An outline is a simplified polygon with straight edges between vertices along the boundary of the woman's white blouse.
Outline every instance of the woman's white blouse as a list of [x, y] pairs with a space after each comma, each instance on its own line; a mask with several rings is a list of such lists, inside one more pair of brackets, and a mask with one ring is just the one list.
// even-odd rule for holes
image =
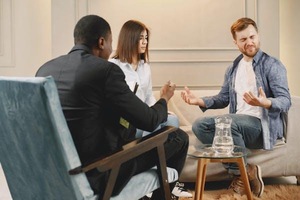
[[139, 85], [136, 94], [140, 99], [148, 105], [151, 106], [155, 104], [156, 100], [152, 92], [152, 82], [150, 65], [142, 60], [138, 63], [138, 65], [137, 70], [134, 70], [131, 64], [122, 62], [118, 59], [109, 59], [110, 62], [114, 63], [119, 66], [124, 73], [125, 75], [125, 79], [128, 85], [133, 92], [134, 88], [134, 87], [136, 83]]

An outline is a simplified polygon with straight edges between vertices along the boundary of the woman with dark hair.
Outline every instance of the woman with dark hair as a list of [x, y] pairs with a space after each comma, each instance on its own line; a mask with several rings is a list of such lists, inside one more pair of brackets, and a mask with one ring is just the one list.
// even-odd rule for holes
[[[133, 92], [145, 103], [150, 106], [154, 105], [156, 101], [157, 101], [153, 95], [152, 88], [152, 84], [151, 71], [149, 63], [149, 38], [150, 32], [148, 28], [141, 22], [134, 20], [128, 20], [122, 27], [119, 35], [117, 47], [116, 51], [112, 59], [108, 60], [116, 64], [121, 68], [125, 75], [125, 79], [127, 83]], [[172, 126], [179, 127], [179, 122], [178, 118], [175, 114], [168, 112], [168, 116], [167, 120], [159, 125], [157, 129], [167, 125]], [[175, 196], [182, 197], [192, 197], [192, 195], [183, 188], [183, 183], [177, 183], [172, 192]], [[136, 133], [136, 137], [142, 137], [147, 135], [151, 133], [137, 128]]]
[[[148, 28], [141, 22], [134, 20], [128, 20], [122, 27], [119, 35], [117, 47], [116, 51], [112, 59], [108, 60], [118, 65], [122, 70], [124, 72], [126, 81], [129, 86], [143, 102], [150, 106], [152, 106], [156, 101], [155, 97], [153, 96], [152, 87], [151, 69], [149, 63], [149, 38], [150, 32]], [[169, 125], [179, 127], [179, 123], [178, 119], [176, 115], [169, 112], [168, 118], [166, 122], [162, 123], [159, 127]], [[136, 137], [141, 137], [150, 133], [142, 130], [137, 130]]]

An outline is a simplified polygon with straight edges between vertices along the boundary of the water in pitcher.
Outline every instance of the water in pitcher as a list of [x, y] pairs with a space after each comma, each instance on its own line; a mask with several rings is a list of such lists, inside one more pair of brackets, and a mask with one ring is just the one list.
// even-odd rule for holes
[[232, 152], [233, 148], [233, 141], [231, 133], [231, 123], [232, 119], [228, 117], [219, 117], [214, 121], [216, 122], [215, 127], [215, 135], [212, 146], [214, 150], [217, 154], [229, 154]]

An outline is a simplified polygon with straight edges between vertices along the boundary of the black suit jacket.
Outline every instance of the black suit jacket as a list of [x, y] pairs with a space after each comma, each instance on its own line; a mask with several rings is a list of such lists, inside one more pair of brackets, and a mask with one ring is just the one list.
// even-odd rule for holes
[[[135, 132], [132, 126], [148, 131], [152, 131], [167, 118], [167, 105], [165, 99], [160, 99], [155, 105], [150, 108], [139, 99], [129, 88], [125, 81], [125, 76], [121, 69], [116, 65], [98, 57], [92, 55], [89, 49], [83, 45], [75, 45], [69, 53], [69, 54], [59, 57], [48, 62], [42, 65], [35, 76], [52, 76], [56, 83], [64, 114], [82, 163], [85, 164], [99, 157], [110, 153], [117, 149], [127, 141], [135, 137]], [[97, 193], [101, 193], [104, 182], [103, 175], [96, 171], [86, 173], [92, 187]], [[119, 192], [134, 172], [134, 161], [126, 165], [120, 173], [120, 178], [125, 182], [117, 184], [115, 192]], [[132, 125], [128, 128], [125, 128], [126, 124], [119, 123], [121, 117], [127, 120]]]

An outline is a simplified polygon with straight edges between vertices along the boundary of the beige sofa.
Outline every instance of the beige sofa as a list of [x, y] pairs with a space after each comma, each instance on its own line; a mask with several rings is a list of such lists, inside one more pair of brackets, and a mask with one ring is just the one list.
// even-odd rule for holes
[[[269, 177], [292, 176], [297, 176], [297, 183], [300, 184], [300, 97], [293, 96], [292, 99], [292, 106], [288, 114], [288, 130], [285, 140], [278, 141], [274, 149], [270, 151], [262, 150], [251, 150], [251, 154], [248, 158], [249, 163], [260, 165], [262, 170], [262, 177]], [[175, 113], [179, 117], [180, 123], [180, 127], [189, 134], [190, 144], [189, 152], [193, 150], [195, 146], [201, 144], [199, 140], [196, 138], [191, 129], [192, 124], [198, 117], [228, 113], [228, 108], [213, 110], [207, 110], [204, 114], [199, 108], [199, 107], [186, 104], [181, 98], [180, 91], [176, 91], [168, 105], [169, 110]], [[228, 175], [224, 169], [221, 163], [210, 163], [207, 168], [207, 174], [206, 181], [213, 181], [229, 179]], [[191, 157], [188, 157], [185, 164], [183, 171], [180, 177], [180, 181], [185, 182], [194, 182], [196, 178], [197, 160]], [[218, 90], [192, 90], [198, 97], [206, 96], [210, 96], [218, 93]], [[155, 97], [159, 95], [159, 91], [155, 91]]]

